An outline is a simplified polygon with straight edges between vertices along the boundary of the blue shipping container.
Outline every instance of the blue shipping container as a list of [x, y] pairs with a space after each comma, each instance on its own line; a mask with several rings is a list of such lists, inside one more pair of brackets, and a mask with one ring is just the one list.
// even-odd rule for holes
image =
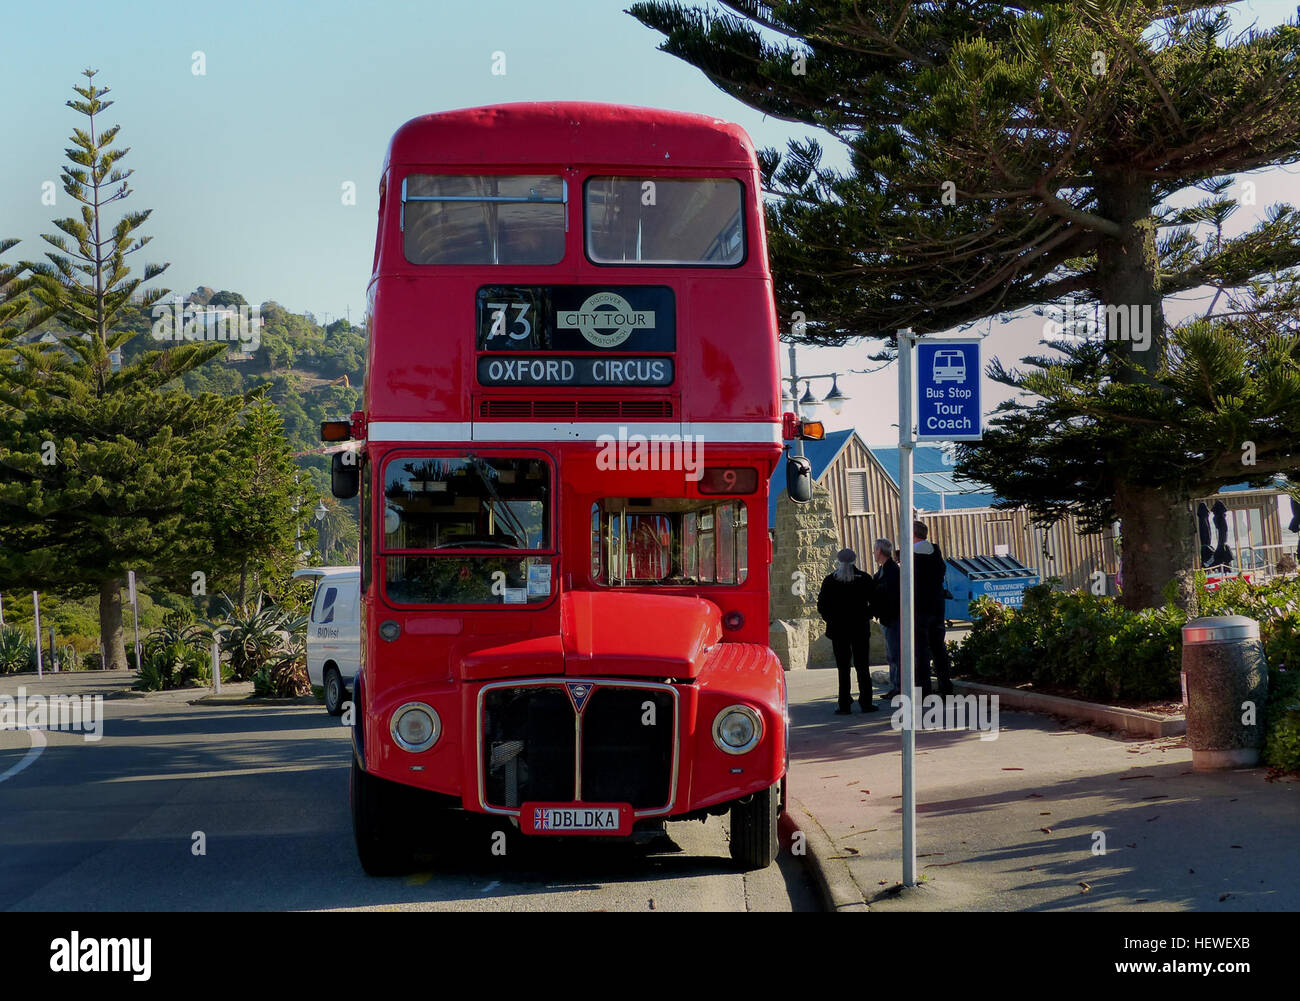
[[987, 596], [1010, 608], [1021, 608], [1025, 588], [1039, 583], [1039, 576], [1012, 557], [1004, 556], [978, 556], [966, 558], [947, 558], [948, 570], [945, 584], [952, 597], [945, 602], [945, 616], [947, 620], [970, 621], [970, 604], [976, 597]]

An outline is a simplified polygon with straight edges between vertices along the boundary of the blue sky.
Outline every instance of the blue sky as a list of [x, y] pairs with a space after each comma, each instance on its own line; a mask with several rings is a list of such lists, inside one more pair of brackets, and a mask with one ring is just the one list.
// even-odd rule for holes
[[[400, 123], [422, 113], [499, 102], [547, 99], [595, 100], [664, 107], [716, 115], [743, 124], [759, 145], [779, 145], [806, 130], [761, 116], [715, 89], [697, 70], [656, 50], [658, 38], [608, 0], [432, 2], [233, 2], [206, 4], [136, 0], [127, 6], [68, 0], [54, 7], [25, 3], [6, 10], [4, 64], [6, 156], [0, 159], [0, 235], [24, 240], [6, 259], [39, 254], [51, 218], [72, 211], [60, 187], [55, 208], [40, 204], [42, 181], [57, 180], [68, 135], [82, 118], [63, 106], [84, 67], [93, 66], [117, 103], [107, 117], [121, 125], [135, 192], [128, 207], [154, 209], [144, 231], [155, 239], [136, 259], [171, 262], [164, 285], [185, 292], [200, 284], [240, 291], [252, 302], [273, 298], [292, 309], [360, 320], [373, 249], [378, 175], [388, 140]], [[840, 387], [855, 398], [834, 426], [856, 423], [871, 444], [896, 440], [896, 376], [892, 367], [875, 375], [846, 377]], [[1035, 348], [1041, 319], [993, 326], [986, 353], [1017, 359]], [[800, 349], [800, 370], [818, 372], [867, 367], [868, 344], [833, 350]], [[1293, 0], [1252, 0], [1239, 5], [1239, 20], [1271, 25], [1295, 13]], [[1271, 170], [1259, 178], [1259, 204], [1296, 199], [1296, 175]], [[356, 206], [342, 205], [343, 183], [356, 183]], [[506, 74], [492, 74], [493, 53], [505, 52]], [[193, 53], [203, 52], [206, 75], [193, 74]], [[1001, 387], [989, 387], [988, 404], [996, 402]]]

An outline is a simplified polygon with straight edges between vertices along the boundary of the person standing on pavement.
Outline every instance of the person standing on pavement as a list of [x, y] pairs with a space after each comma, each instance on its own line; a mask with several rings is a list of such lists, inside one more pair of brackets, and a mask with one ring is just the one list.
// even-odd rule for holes
[[873, 548], [873, 556], [878, 568], [873, 577], [875, 586], [873, 597], [872, 614], [881, 624], [889, 669], [890, 687], [884, 698], [890, 700], [900, 693], [900, 568], [893, 558], [893, 543], [886, 539], [877, 539]]
[[928, 540], [928, 525], [918, 520], [913, 523], [913, 557], [915, 597], [916, 675], [924, 696], [931, 693], [931, 659], [939, 678], [939, 690], [941, 694], [951, 694], [950, 667], [947, 651], [944, 608], [946, 562], [939, 547]]
[[851, 714], [851, 668], [856, 669], [860, 705], [863, 712], [875, 712], [878, 707], [873, 704], [869, 668], [870, 609], [874, 585], [873, 578], [856, 567], [856, 553], [846, 548], [837, 553], [837, 569], [823, 580], [817, 599], [818, 612], [827, 625], [826, 632], [831, 641], [839, 677], [838, 704], [836, 714]]

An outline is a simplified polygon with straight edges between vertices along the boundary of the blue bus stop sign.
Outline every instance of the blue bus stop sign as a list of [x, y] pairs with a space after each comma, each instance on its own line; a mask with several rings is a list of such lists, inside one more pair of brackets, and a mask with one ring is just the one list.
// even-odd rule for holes
[[943, 340], [917, 343], [918, 406], [917, 441], [973, 441], [982, 439], [982, 427], [980, 397], [980, 341]]

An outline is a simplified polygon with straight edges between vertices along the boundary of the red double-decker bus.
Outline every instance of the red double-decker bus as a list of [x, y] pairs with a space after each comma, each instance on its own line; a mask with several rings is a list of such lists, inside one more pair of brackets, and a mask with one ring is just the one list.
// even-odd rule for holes
[[359, 443], [334, 458], [334, 490], [342, 497], [360, 492], [363, 650], [355, 685], [351, 801], [357, 850], [368, 873], [397, 872], [420, 849], [436, 851], [437, 826], [410, 822], [411, 800], [502, 817], [526, 834], [637, 837], [662, 831], [664, 822], [730, 813], [731, 855], [751, 869], [774, 861], [786, 770], [788, 721], [783, 668], [767, 644], [770, 545], [766, 522], [768, 481], [783, 448], [777, 333], [754, 148], [740, 127], [703, 116], [598, 104], [538, 102], [427, 115], [406, 123], [392, 139], [380, 186], [379, 224], [369, 296], [369, 341], [363, 411], [323, 427], [323, 437]]

